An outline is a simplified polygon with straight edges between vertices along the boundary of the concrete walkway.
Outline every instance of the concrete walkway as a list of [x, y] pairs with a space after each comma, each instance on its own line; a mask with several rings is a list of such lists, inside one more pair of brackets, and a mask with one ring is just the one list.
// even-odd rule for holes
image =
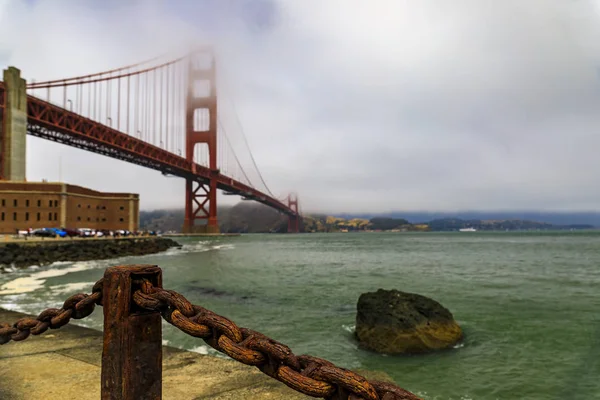
[[[0, 399], [13, 400], [29, 399], [64, 400], [74, 399], [83, 400], [100, 398], [100, 383], [102, 340], [102, 333], [92, 329], [68, 325], [56, 330], [49, 330], [38, 336], [31, 336], [22, 342], [10, 342], [0, 347]], [[208, 356], [164, 346], [163, 351], [163, 400], [208, 399], [219, 400], [234, 399], [257, 400], [268, 399], [310, 399], [311, 397], [300, 395], [286, 386], [262, 374], [258, 369], [230, 360]], [[0, 309], [0, 322], [12, 323], [26, 315]], [[389, 380], [385, 373], [367, 373], [369, 379]], [[100, 308], [94, 312], [102, 312]]]

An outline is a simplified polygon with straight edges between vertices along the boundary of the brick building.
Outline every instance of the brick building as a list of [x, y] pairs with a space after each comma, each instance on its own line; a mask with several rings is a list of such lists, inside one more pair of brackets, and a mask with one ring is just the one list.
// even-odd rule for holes
[[0, 181], [0, 233], [15, 233], [17, 229], [21, 230], [43, 228], [68, 228], [72, 229], [83, 228], [114, 230], [125, 230], [136, 231], [139, 227], [139, 195], [126, 193], [103, 193], [78, 186], [61, 183], [11, 181]]

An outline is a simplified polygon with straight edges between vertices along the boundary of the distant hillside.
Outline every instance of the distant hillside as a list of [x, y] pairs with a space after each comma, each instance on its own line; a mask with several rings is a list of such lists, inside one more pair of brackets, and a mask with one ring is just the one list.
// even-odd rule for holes
[[306, 216], [303, 216], [303, 230], [306, 232], [341, 232], [364, 231], [425, 231], [429, 230], [427, 225], [423, 224], [410, 224], [406, 219], [390, 218], [376, 218], [368, 219], [360, 218], [346, 219], [338, 217], [321, 215], [314, 215]]
[[555, 225], [590, 225], [596, 227], [600, 227], [600, 212], [547, 212], [525, 211], [461, 211], [459, 212], [394, 212], [382, 214], [372, 213], [335, 213], [336, 216], [347, 219], [360, 218], [368, 219], [377, 217], [403, 218], [412, 223], [419, 223], [426, 222], [438, 219], [445, 219], [452, 218], [464, 220], [514, 220], [533, 221]]
[[140, 221], [140, 229], [145, 230], [159, 231], [166, 232], [171, 231], [180, 232], [182, 228], [184, 219], [184, 209], [173, 209], [171, 210], [140, 211], [139, 219]]
[[[221, 232], [228, 233], [243, 233], [282, 232], [287, 231], [287, 218], [276, 211], [259, 203], [241, 202], [231, 207], [218, 207], [219, 223]], [[140, 228], [143, 230], [152, 230], [165, 232], [170, 231], [180, 232], [183, 226], [184, 218], [184, 209], [172, 209], [166, 210], [140, 211]]]
[[[562, 216], [555, 215], [554, 220], [565, 223], [552, 223], [539, 219], [525, 219], [510, 217], [463, 218], [455, 217], [428, 218], [427, 215], [441, 215], [439, 214], [415, 214], [407, 213], [405, 218], [377, 216], [373, 217], [347, 216], [334, 216], [321, 214], [303, 215], [301, 230], [305, 232], [399, 231], [456, 231], [463, 228], [474, 228], [480, 231], [583, 229], [592, 229], [595, 224], [578, 222], [579, 218], [567, 218], [567, 213]], [[220, 228], [223, 233], [271, 233], [287, 231], [287, 217], [270, 208], [258, 203], [246, 202], [241, 202], [232, 207], [220, 207], [218, 211]], [[145, 230], [172, 231], [180, 232], [183, 226], [184, 212], [181, 208], [174, 210], [166, 210], [144, 211], [140, 212], [140, 227]]]
[[249, 202], [241, 202], [232, 207], [226, 208], [219, 210], [219, 221], [221, 232], [228, 233], [258, 233], [281, 232], [286, 232], [288, 221], [287, 216], [281, 214], [273, 209], [259, 203]]

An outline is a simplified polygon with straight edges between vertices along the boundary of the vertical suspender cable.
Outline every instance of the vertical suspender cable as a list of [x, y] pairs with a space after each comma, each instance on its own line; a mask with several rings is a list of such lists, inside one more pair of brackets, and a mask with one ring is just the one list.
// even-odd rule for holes
[[151, 141], [151, 139], [149, 133], [149, 104], [150, 100], [149, 87], [149, 72], [145, 72], [147, 73], [144, 73], [145, 87], [145, 97], [144, 106], [145, 112], [144, 125], [144, 130], [145, 140], [147, 141]]
[[180, 66], [179, 81], [178, 85], [180, 90], [179, 95], [179, 120], [180, 126], [177, 139], [177, 143], [176, 148], [180, 153], [182, 152], [183, 142], [185, 134], [185, 115], [184, 98], [185, 94], [184, 79], [184, 63], [180, 62]]
[[135, 115], [134, 136], [136, 136], [137, 138], [138, 133], [139, 113], [140, 90], [139, 79], [139, 75], [140, 74], [136, 75], [136, 87], [135, 92], [136, 90], [135, 111]]
[[117, 91], [117, 130], [121, 131], [120, 130], [120, 114], [121, 94], [121, 78], [118, 78], [117, 85], [118, 86]]
[[102, 91], [103, 81], [100, 81], [99, 84], [99, 91], [98, 110], [98, 116], [97, 121], [102, 121]]
[[110, 78], [107, 82], [107, 122], [110, 121], [110, 125], [109, 126], [113, 127], [111, 116], [112, 116], [111, 109], [111, 98], [112, 94], [111, 87], [112, 80]]
[[90, 118], [91, 118], [91, 103], [92, 105], [91, 98], [91, 84], [87, 84], [86, 86], [88, 90], [88, 113], [87, 117]]
[[168, 65], [167, 68], [166, 90], [166, 126], [165, 137], [165, 141], [168, 141], [169, 131], [169, 100], [170, 90], [169, 86], [170, 74], [170, 65]]
[[152, 126], [153, 140], [156, 141], [156, 124], [157, 120], [156, 113], [156, 96], [157, 98], [156, 91], [156, 70], [153, 70], [152, 75], [153, 79], [152, 83], [153, 93], [152, 99], [153, 105], [153, 112], [152, 110], [153, 119]]
[[127, 133], [130, 133], [130, 78], [128, 75], [127, 80], [127, 85], [126, 104], [127, 109], [126, 120], [126, 129]]
[[159, 141], [162, 140], [163, 128], [163, 83], [164, 67], [160, 69], [160, 80], [159, 87], [160, 85], [159, 98], [159, 109], [160, 107], [159, 114], [159, 128], [158, 133]]
[[97, 96], [97, 82], [94, 82], [94, 96], [93, 115], [93, 119], [97, 118], [96, 117], [96, 113], [97, 107], [96, 108]]

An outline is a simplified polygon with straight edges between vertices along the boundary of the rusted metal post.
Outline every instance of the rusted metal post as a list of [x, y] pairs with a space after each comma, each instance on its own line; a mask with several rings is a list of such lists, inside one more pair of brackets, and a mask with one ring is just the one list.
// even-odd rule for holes
[[105, 270], [103, 288], [104, 333], [101, 380], [101, 400], [160, 400], [162, 387], [162, 345], [161, 316], [159, 312], [147, 311], [137, 308], [131, 297], [139, 287], [137, 281], [141, 279], [147, 279], [156, 287], [162, 288], [162, 272], [158, 266], [148, 265], [113, 266]]

